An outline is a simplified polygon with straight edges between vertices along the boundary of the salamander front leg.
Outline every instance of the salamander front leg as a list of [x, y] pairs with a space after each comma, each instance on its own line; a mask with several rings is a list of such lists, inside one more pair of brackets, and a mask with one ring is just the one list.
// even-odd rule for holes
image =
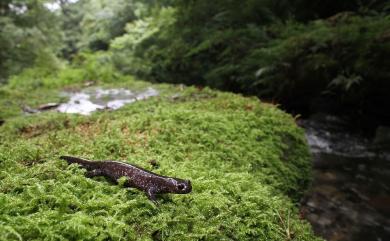
[[155, 194], [154, 189], [150, 188], [152, 189], [148, 189], [146, 193], [150, 201], [151, 200], [157, 207], [159, 204], [156, 197], [156, 192]]

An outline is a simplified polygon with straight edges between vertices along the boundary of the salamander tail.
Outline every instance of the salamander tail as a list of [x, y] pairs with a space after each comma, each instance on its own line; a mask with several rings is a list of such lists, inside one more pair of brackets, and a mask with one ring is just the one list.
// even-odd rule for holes
[[67, 156], [61, 156], [60, 159], [66, 160], [68, 163], [69, 164], [77, 163], [78, 164], [82, 167], [87, 169], [90, 170], [97, 168], [98, 163], [93, 161], [90, 161], [88, 160], [75, 157]]

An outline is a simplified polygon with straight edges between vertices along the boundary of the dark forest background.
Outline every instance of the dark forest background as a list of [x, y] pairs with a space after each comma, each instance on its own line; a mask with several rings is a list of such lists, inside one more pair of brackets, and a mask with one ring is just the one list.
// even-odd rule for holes
[[[256, 96], [264, 100], [279, 103], [281, 107], [295, 114], [307, 115], [317, 112], [328, 112], [350, 116], [363, 123], [367, 121], [376, 125], [390, 123], [389, 105], [390, 101], [390, 2], [385, 0], [347, 0], [343, 1], [295, 0], [213, 0], [190, 0], [186, 1], [172, 0], [159, 1], [149, 0], [78, 0], [1, 0], [0, 5], [0, 82], [4, 84], [14, 75], [27, 70], [34, 75], [45, 72], [54, 72], [69, 65], [83, 65], [93, 69], [97, 66], [104, 66], [111, 71], [132, 75], [151, 81], [204, 86]], [[101, 77], [96, 73], [95, 78]]]

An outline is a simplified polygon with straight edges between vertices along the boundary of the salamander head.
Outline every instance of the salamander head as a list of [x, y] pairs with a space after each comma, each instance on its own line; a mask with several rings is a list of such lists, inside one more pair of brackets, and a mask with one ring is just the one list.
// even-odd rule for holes
[[174, 185], [174, 193], [182, 194], [186, 194], [191, 192], [192, 190], [192, 186], [190, 180], [177, 179], [175, 178], [173, 183]]

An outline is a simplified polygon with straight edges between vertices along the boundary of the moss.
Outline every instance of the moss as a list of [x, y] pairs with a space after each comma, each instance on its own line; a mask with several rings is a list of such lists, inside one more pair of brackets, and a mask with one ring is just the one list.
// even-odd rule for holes
[[[14, 112], [0, 129], [0, 240], [7, 240], [108, 240], [316, 240], [308, 224], [299, 218], [295, 203], [305, 189], [310, 176], [308, 152], [302, 132], [295, 124], [293, 118], [273, 106], [260, 103], [257, 99], [205, 89], [187, 88], [163, 85], [156, 85], [162, 92], [161, 96], [134, 103], [116, 111], [95, 113], [90, 116], [69, 115], [50, 112], [25, 117]], [[155, 160], [159, 166], [152, 171], [165, 175], [191, 179], [194, 191], [187, 195], [163, 195], [159, 197], [161, 205], [156, 207], [139, 191], [110, 184], [102, 178], [89, 179], [83, 176], [84, 170], [69, 165], [57, 158], [63, 154], [79, 156], [92, 159], [114, 159], [136, 164], [150, 170], [154, 167], [148, 161]], [[25, 92], [26, 96], [41, 96], [40, 102], [44, 103], [64, 88], [67, 82], [56, 86], [38, 88]], [[145, 83], [129, 79], [119, 82], [111, 83], [106, 82], [105, 86], [142, 87]], [[24, 88], [8, 87], [3, 88], [9, 101], [15, 101]], [[80, 88], [83, 82], [78, 81], [73, 86]], [[0, 104], [5, 101], [2, 94]]]

